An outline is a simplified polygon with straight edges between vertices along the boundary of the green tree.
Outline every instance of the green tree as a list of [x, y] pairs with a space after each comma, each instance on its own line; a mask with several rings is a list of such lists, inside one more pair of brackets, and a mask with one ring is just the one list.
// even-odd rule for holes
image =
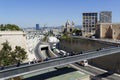
[[71, 39], [71, 38], [68, 33], [64, 33], [61, 37], [61, 39]]
[[22, 29], [18, 26], [14, 24], [4, 24], [6, 25], [1, 24], [0, 26], [0, 30], [3, 31], [21, 31]]
[[9, 65], [10, 61], [10, 54], [12, 49], [7, 40], [6, 42], [2, 44], [3, 46], [2, 50], [0, 52], [0, 64], [7, 65]]
[[76, 36], [82, 36], [82, 30], [76, 29], [74, 29], [73, 34], [74, 32]]
[[7, 40], [5, 43], [4, 41], [3, 45], [2, 43], [3, 47], [0, 51], [0, 65], [4, 65], [4, 66], [16, 64], [19, 59], [22, 63], [26, 58], [27, 60], [27, 52], [26, 54], [25, 49], [21, 48], [20, 46], [16, 46], [14, 51], [12, 51], [12, 49]]
[[3, 31], [5, 30], [5, 28], [3, 24], [0, 25], [0, 30]]
[[14, 54], [17, 54], [15, 56], [16, 60], [24, 61], [27, 57], [26, 53], [27, 54], [25, 51], [25, 49], [20, 47], [21, 46], [16, 46], [14, 52]]

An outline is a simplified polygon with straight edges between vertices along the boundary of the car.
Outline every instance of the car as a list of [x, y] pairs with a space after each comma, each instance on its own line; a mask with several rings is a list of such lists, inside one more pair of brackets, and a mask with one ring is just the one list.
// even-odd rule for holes
[[62, 50], [60, 50], [60, 55], [65, 56], [67, 55], [66, 51]]
[[83, 54], [82, 50], [80, 53], [79, 51], [79, 54]]
[[4, 68], [4, 66], [0, 66], [0, 70], [3, 70]]
[[71, 52], [72, 55], [76, 55], [76, 53], [75, 52]]
[[103, 50], [105, 48], [100, 48], [95, 51], [98, 51]]
[[71, 54], [69, 53], [65, 54], [68, 56]]
[[79, 63], [83, 66], [88, 66], [88, 61], [86, 60], [84, 60]]
[[60, 51], [57, 49], [52, 50], [57, 54], [60, 54]]

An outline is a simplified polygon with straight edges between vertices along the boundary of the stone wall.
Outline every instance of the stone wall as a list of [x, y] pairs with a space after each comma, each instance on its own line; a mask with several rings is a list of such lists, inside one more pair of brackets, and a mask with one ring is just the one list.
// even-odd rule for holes
[[22, 31], [0, 31], [0, 48], [1, 50], [2, 46], [1, 44], [5, 42], [7, 41], [5, 40], [7, 40], [12, 48], [13, 50], [15, 47], [16, 46], [20, 46], [26, 50], [27, 52], [27, 48], [26, 45], [27, 47], [26, 42], [26, 36], [24, 32]]
[[96, 37], [101, 38], [107, 38], [116, 40], [120, 40], [120, 24], [104, 23], [100, 23], [102, 24], [98, 24], [96, 28]]
[[113, 26], [112, 24], [113, 32], [113, 39], [116, 39], [120, 40], [120, 24], [114, 24]]

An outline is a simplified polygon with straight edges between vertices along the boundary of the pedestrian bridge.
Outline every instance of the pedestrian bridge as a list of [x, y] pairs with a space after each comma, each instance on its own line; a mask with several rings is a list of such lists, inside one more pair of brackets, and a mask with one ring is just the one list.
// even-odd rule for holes
[[97, 51], [87, 52], [83, 54], [79, 54], [71, 56], [63, 57], [61, 57], [57, 58], [42, 62], [28, 65], [29, 64], [25, 65], [22, 65], [18, 67], [14, 67], [5, 69], [0, 71], [0, 79], [6, 79], [11, 78], [17, 76], [19, 76], [31, 73], [37, 71], [43, 70], [46, 69], [60, 66], [72, 63], [81, 61], [83, 60], [95, 58], [103, 56], [112, 54], [116, 53], [120, 53], [120, 47], [114, 47], [112, 48], [104, 49]]

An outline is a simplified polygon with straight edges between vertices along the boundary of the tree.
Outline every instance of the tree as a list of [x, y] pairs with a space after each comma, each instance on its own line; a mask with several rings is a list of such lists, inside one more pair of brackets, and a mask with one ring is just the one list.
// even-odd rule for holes
[[76, 36], [82, 36], [82, 30], [76, 29], [74, 29], [73, 34], [74, 32]]
[[3, 31], [21, 31], [22, 29], [18, 26], [14, 24], [4, 24], [6, 25], [1, 24], [0, 26], [0, 30]]
[[61, 37], [63, 39], [71, 39], [71, 38], [68, 33], [64, 33]]
[[3, 31], [5, 30], [5, 28], [3, 24], [0, 25], [0, 30]]
[[0, 64], [7, 65], [9, 65], [10, 61], [10, 54], [12, 49], [7, 40], [6, 42], [2, 44], [3, 46], [2, 50], [0, 52]]
[[21, 46], [16, 46], [14, 52], [15, 55], [16, 53], [15, 59], [17, 60], [24, 61], [27, 57], [26, 53], [27, 54], [25, 51], [25, 49], [20, 47]]
[[21, 48], [20, 46], [16, 46], [14, 51], [12, 51], [12, 49], [7, 40], [6, 42], [5, 42], [2, 44], [3, 46], [1, 50], [0, 51], [0, 65], [9, 66], [7, 65], [12, 65], [16, 64], [19, 59], [22, 63], [26, 58], [27, 60], [27, 52], [26, 54], [25, 49]]

